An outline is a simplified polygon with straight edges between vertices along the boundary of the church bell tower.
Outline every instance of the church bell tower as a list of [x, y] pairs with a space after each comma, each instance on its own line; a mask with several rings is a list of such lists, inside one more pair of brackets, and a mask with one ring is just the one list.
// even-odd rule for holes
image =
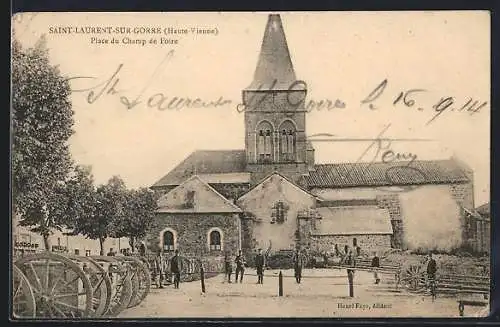
[[302, 175], [307, 174], [308, 168], [315, 164], [312, 146], [306, 140], [306, 112], [305, 108], [306, 84], [296, 78], [280, 16], [276, 14], [270, 14], [267, 23], [257, 64], [252, 83], [242, 92], [243, 102], [245, 109], [244, 115], [245, 123], [245, 142], [247, 165], [247, 171], [252, 172], [255, 182], [275, 171], [279, 172], [295, 181]]

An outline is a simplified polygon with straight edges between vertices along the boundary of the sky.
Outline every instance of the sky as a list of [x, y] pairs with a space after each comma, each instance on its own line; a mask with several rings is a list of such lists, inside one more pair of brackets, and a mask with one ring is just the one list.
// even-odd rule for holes
[[[24, 46], [33, 45], [42, 34], [46, 35], [51, 60], [71, 81], [75, 133], [70, 140], [71, 153], [78, 164], [91, 165], [97, 183], [104, 183], [114, 175], [120, 175], [129, 187], [150, 186], [167, 173], [195, 149], [244, 149], [244, 115], [237, 110], [242, 90], [252, 82], [268, 13], [130, 13], [27, 13], [13, 18], [14, 33]], [[433, 140], [424, 142], [393, 142], [390, 147], [395, 152], [414, 155], [421, 160], [443, 159], [455, 156], [474, 169], [475, 201], [477, 206], [489, 201], [490, 182], [490, 13], [480, 11], [428, 12], [280, 12], [296, 76], [307, 83], [308, 101], [337, 100], [345, 104], [344, 108], [311, 109], [307, 116], [306, 135], [328, 133], [337, 138], [374, 138], [384, 130], [384, 137]], [[314, 142], [317, 163], [327, 163], [377, 160], [375, 148], [360, 158], [371, 142]], [[182, 108], [178, 110], [159, 110], [156, 106], [162, 96], [166, 105], [173, 97], [199, 98], [205, 101], [227, 100], [225, 105], [209, 108]], [[132, 33], [75, 33], [93, 27], [108, 28], [130, 27]], [[110, 86], [97, 98], [99, 92], [116, 71], [116, 93], [108, 93]], [[400, 93], [415, 90], [406, 97], [407, 106], [401, 101], [393, 104]], [[461, 110], [470, 101], [476, 108], [486, 102], [477, 112]], [[170, 30], [187, 29], [187, 34], [164, 34]], [[208, 30], [209, 34], [192, 33], [190, 28]], [[139, 102], [130, 109], [126, 104], [137, 97]], [[176, 40], [178, 44], [161, 44], [161, 40]], [[126, 43], [125, 37], [147, 43]], [[439, 100], [449, 98], [454, 102], [449, 106]], [[366, 104], [370, 94], [380, 96]], [[89, 89], [94, 87], [89, 104]], [[114, 37], [120, 43], [109, 43]]]

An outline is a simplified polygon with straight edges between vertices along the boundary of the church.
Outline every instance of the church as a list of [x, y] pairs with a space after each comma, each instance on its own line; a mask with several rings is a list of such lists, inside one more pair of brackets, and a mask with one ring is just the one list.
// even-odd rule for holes
[[[345, 245], [358, 247], [370, 254], [374, 251], [384, 251], [392, 248], [433, 247], [417, 237], [424, 232], [411, 233], [411, 229], [423, 214], [435, 215], [438, 220], [444, 213], [459, 221], [463, 220], [463, 209], [474, 209], [473, 186], [473, 173], [468, 166], [456, 158], [428, 161], [414, 160], [410, 166], [395, 162], [316, 163], [313, 143], [307, 138], [305, 101], [308, 87], [296, 77], [280, 15], [270, 14], [268, 19], [253, 80], [243, 89], [245, 148], [233, 150], [199, 150], [192, 153], [150, 187], [161, 194], [154, 226], [147, 235], [148, 247], [169, 253], [177, 249], [185, 255], [222, 256], [227, 251], [234, 255], [240, 248], [247, 255], [259, 249], [275, 251], [300, 248], [312, 251], [332, 252], [335, 247], [343, 249]], [[429, 235], [425, 232], [427, 239], [449, 239], [446, 235]]]

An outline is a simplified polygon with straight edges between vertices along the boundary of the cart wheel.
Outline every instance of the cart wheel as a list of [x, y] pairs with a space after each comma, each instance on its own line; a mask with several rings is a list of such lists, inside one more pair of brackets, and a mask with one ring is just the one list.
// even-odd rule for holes
[[96, 317], [101, 317], [106, 312], [110, 305], [112, 288], [111, 281], [105, 269], [92, 259], [89, 257], [79, 256], [71, 254], [64, 255], [80, 266], [87, 275], [92, 286], [93, 290], [93, 297], [92, 302]]
[[73, 261], [61, 255], [49, 252], [44, 252], [24, 257], [16, 261], [15, 264], [24, 274], [30, 282], [35, 297], [36, 307], [36, 317], [45, 318], [84, 318], [93, 317], [95, 313], [92, 303], [93, 295], [93, 288], [88, 278], [81, 268]]
[[117, 258], [120, 257], [95, 256], [90, 257], [100, 265], [102, 265], [103, 269], [109, 274], [110, 272], [113, 276], [111, 283], [112, 285], [112, 291], [110, 304], [104, 315], [106, 317], [115, 317], [127, 307], [130, 302], [132, 294], [132, 289], [131, 274], [128, 267], [124, 264], [125, 262]]
[[13, 294], [12, 298], [13, 308], [13, 314], [14, 318], [36, 318], [36, 306], [35, 297], [32, 290], [29, 280], [27, 278], [18, 267], [14, 265], [13, 268]]
[[405, 288], [411, 292], [417, 292], [421, 291], [425, 289], [425, 275], [422, 266], [417, 264], [411, 264], [402, 269], [401, 277], [400, 282]]
[[129, 256], [125, 257], [121, 257], [120, 259], [128, 263], [132, 270], [132, 298], [128, 306], [128, 308], [135, 306], [142, 302], [149, 293], [151, 285], [151, 276], [147, 267], [143, 261], [134, 257]]

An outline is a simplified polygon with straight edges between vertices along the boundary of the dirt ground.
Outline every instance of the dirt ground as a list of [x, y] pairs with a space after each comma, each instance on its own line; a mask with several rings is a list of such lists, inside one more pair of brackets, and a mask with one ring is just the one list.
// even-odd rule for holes
[[[227, 283], [222, 275], [205, 280], [206, 292], [202, 295], [200, 281], [181, 284], [180, 289], [175, 289], [171, 286], [161, 289], [152, 288], [150, 293], [140, 305], [126, 310], [120, 314], [118, 318], [178, 318], [269, 317], [441, 317], [458, 317], [458, 304], [455, 298], [438, 296], [434, 303], [429, 296], [411, 294], [403, 290], [396, 291], [390, 275], [382, 275], [382, 284], [374, 285], [373, 274], [365, 271], [357, 271], [354, 280], [354, 297], [350, 299], [345, 270], [304, 269], [302, 284], [296, 284], [292, 270], [283, 270], [283, 297], [278, 297], [278, 271], [265, 271], [264, 285], [256, 284], [255, 270], [247, 268], [243, 283]], [[465, 316], [476, 316], [481, 310], [487, 313], [487, 308], [465, 307]]]

